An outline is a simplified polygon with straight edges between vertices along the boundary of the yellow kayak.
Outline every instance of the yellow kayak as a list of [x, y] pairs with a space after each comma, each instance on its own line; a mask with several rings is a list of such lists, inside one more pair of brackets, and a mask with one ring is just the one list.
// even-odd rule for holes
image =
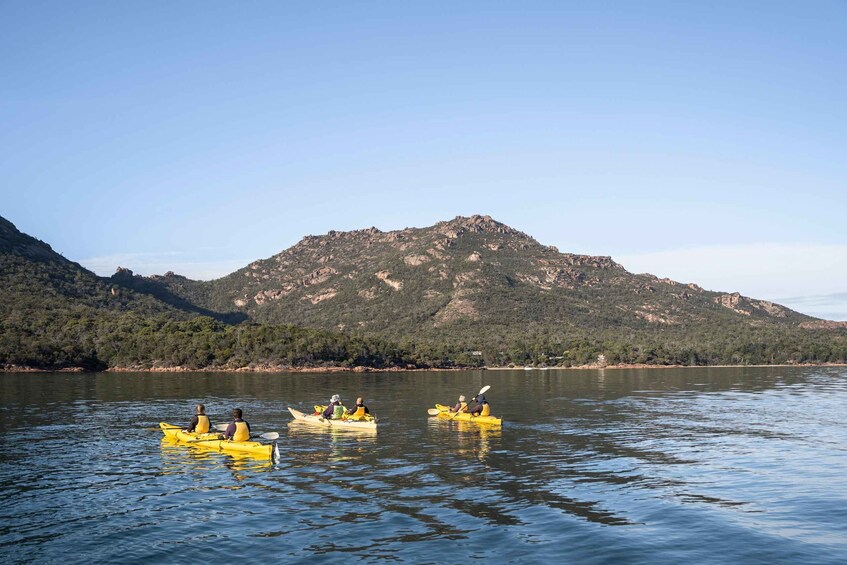
[[[326, 419], [321, 416], [313, 414], [307, 414], [289, 407], [289, 411], [296, 420], [307, 423], [327, 428], [334, 428], [375, 431], [377, 430], [378, 420], [371, 416], [367, 415], [362, 419], [355, 419], [351, 417], [344, 419]], [[315, 411], [319, 414], [326, 407], [315, 406]]]
[[188, 433], [178, 426], [171, 425], [160, 421], [160, 427], [165, 436], [169, 439], [196, 447], [230, 453], [246, 455], [256, 458], [275, 460], [279, 458], [279, 451], [276, 442], [268, 444], [252, 441], [244, 441], [220, 440], [218, 432], [211, 432], [203, 434], [194, 432]]
[[459, 421], [496, 426], [502, 426], [502, 419], [492, 416], [475, 416], [466, 412], [455, 413], [450, 411], [451, 407], [443, 405], [437, 404], [434, 407], [439, 411], [437, 415], [440, 418]]

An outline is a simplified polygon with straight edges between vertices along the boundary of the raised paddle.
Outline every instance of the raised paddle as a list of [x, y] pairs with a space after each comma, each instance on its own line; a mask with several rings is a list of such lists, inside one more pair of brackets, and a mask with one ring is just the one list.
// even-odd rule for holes
[[[491, 385], [487, 385], [480, 389], [479, 393], [475, 397], [475, 398], [483, 394], [491, 388]], [[457, 411], [459, 412], [454, 413], [450, 420], [454, 419], [461, 411]]]

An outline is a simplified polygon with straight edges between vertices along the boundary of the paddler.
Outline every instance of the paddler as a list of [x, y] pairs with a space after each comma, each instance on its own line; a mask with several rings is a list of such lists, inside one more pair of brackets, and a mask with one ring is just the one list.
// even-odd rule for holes
[[450, 412], [454, 413], [461, 412], [468, 412], [468, 405], [466, 401], [466, 397], [464, 395], [460, 395], [457, 403], [454, 407], [450, 408]]
[[470, 412], [472, 416], [490, 416], [490, 407], [488, 402], [484, 395], [480, 394], [472, 400], [478, 404]]
[[339, 419], [343, 416], [345, 411], [340, 396], [334, 393], [331, 398], [330, 403], [322, 413], [322, 417], [326, 419]]
[[199, 403], [196, 407], [196, 414], [190, 422], [186, 431], [189, 433], [193, 432], [200, 433], [207, 433], [210, 429], [210, 419], [205, 413], [205, 406]]
[[346, 410], [346, 414], [350, 417], [356, 419], [363, 419], [366, 414], [369, 414], [369, 409], [364, 405], [363, 401], [363, 397], [359, 397], [356, 399], [356, 403], [355, 407]]
[[250, 439], [250, 425], [243, 418], [243, 413], [240, 408], [236, 408], [232, 412], [233, 421], [228, 426], [221, 438], [226, 440], [241, 441], [246, 441]]

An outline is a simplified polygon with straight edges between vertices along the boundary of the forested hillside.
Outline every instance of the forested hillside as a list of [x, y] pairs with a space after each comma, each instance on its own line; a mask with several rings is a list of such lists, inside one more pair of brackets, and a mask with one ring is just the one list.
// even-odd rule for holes
[[814, 319], [772, 303], [630, 272], [610, 258], [562, 253], [490, 218], [477, 215], [419, 228], [384, 233], [375, 228], [307, 237], [293, 247], [214, 281], [194, 281], [173, 273], [145, 278], [121, 268], [110, 278], [98, 277], [0, 218], [0, 365], [52, 368], [163, 367], [218, 368], [323, 366], [428, 367], [528, 365], [568, 366], [595, 363], [601, 354], [608, 363], [682, 364], [698, 365], [815, 362], [844, 362], [847, 358], [847, 330], [841, 325]]

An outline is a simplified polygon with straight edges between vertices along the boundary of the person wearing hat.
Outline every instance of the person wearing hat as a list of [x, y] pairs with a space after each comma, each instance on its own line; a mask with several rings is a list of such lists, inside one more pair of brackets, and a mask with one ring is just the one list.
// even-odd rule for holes
[[490, 416], [490, 408], [489, 404], [484, 395], [480, 394], [472, 400], [478, 404], [469, 412], [474, 416]]
[[468, 405], [466, 401], [466, 397], [464, 395], [460, 395], [458, 401], [456, 405], [450, 409], [450, 412], [456, 413], [459, 412], [468, 412]]
[[331, 398], [330, 403], [322, 413], [322, 417], [326, 419], [337, 419], [344, 415], [344, 408], [340, 396], [335, 393]]

